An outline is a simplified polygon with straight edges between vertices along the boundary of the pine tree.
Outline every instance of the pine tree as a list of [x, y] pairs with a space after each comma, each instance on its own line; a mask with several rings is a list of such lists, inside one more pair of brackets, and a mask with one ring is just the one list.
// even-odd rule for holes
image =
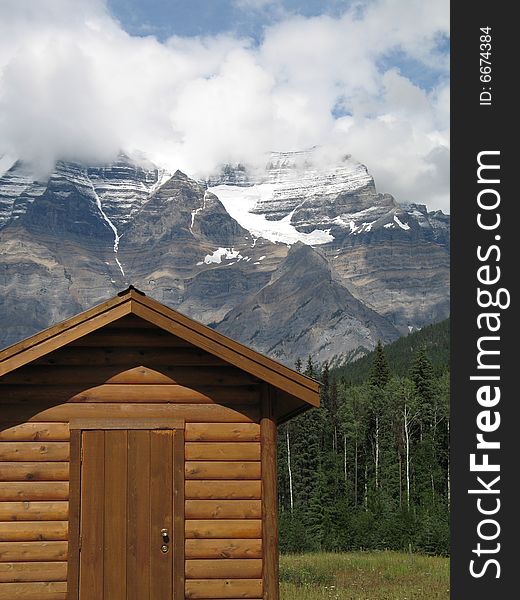
[[418, 350], [410, 368], [410, 376], [415, 386], [419, 411], [419, 443], [416, 449], [416, 463], [418, 470], [416, 479], [417, 491], [422, 503], [433, 503], [437, 502], [438, 479], [436, 466], [438, 462], [437, 455], [437, 429], [439, 413], [438, 398], [436, 393], [433, 366], [427, 355], [424, 344]]
[[330, 384], [329, 377], [330, 372], [328, 362], [324, 362], [323, 366], [320, 379], [321, 383], [322, 393], [322, 398], [324, 398], [328, 391], [329, 385]]
[[329, 409], [329, 416], [332, 427], [332, 446], [335, 453], [339, 453], [339, 443], [338, 439], [339, 431], [339, 417], [338, 413], [339, 407], [338, 391], [337, 380], [335, 376], [332, 376], [328, 392]]
[[294, 428], [294, 433], [291, 440], [291, 457], [293, 477], [293, 485], [294, 503], [297, 508], [305, 511], [308, 507], [312, 496], [316, 488], [320, 469], [321, 449], [322, 416], [321, 409], [314, 408], [307, 411], [292, 421]]
[[306, 368], [304, 372], [305, 375], [309, 377], [314, 378], [316, 377], [316, 369], [312, 359], [311, 355], [309, 355], [307, 361]]
[[436, 443], [439, 468], [439, 476], [443, 479], [439, 484], [439, 488], [443, 488], [445, 492], [445, 504], [449, 509], [451, 500], [450, 461], [450, 375], [448, 371], [436, 380], [436, 394], [438, 405], [438, 429], [436, 437]]
[[329, 367], [327, 362], [325, 362], [321, 371], [320, 382], [321, 380], [320, 395], [320, 402], [321, 410], [324, 411], [324, 427], [322, 433], [322, 440], [323, 450], [326, 451], [334, 447], [333, 417], [332, 416], [330, 402], [330, 384]]
[[384, 388], [390, 379], [391, 377], [391, 373], [383, 346], [381, 340], [379, 340], [374, 351], [374, 355], [369, 377], [370, 384], [378, 388]]
[[372, 401], [371, 405], [372, 421], [372, 432], [374, 467], [374, 485], [377, 492], [380, 487], [380, 467], [381, 447], [380, 443], [381, 437], [381, 418], [384, 411], [384, 406], [385, 396], [383, 391], [390, 379], [391, 374], [382, 343], [379, 339], [375, 349], [374, 357], [370, 374], [369, 381], [372, 388]]
[[427, 355], [425, 347], [421, 345], [413, 361], [410, 371], [410, 376], [416, 388], [418, 396], [422, 404], [426, 406], [431, 405], [434, 395], [434, 370], [431, 362]]

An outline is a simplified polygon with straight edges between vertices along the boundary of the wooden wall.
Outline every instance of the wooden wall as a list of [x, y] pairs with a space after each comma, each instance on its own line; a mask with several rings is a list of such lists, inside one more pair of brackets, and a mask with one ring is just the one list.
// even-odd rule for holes
[[134, 317], [126, 317], [116, 323], [52, 353], [0, 379], [0, 600], [61, 600], [66, 598], [69, 477], [69, 422], [71, 418], [166, 417], [185, 420], [185, 596], [190, 599], [243, 598], [264, 598], [264, 579], [262, 553], [263, 528], [261, 438], [261, 385], [258, 380], [210, 355]]
[[185, 507], [186, 529], [186, 598], [262, 598], [262, 528], [260, 440], [260, 428], [258, 424], [203, 424], [187, 423], [185, 443], [186, 460]]
[[[0, 600], [25, 599], [66, 599], [68, 517], [69, 431], [67, 423], [30, 422], [21, 424], [0, 424]], [[0, 416], [3, 411], [0, 405]]]

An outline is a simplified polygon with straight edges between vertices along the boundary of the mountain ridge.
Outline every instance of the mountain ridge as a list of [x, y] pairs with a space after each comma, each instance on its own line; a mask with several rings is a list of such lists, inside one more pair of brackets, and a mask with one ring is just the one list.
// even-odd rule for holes
[[[266, 173], [255, 183], [244, 168], [224, 171], [223, 177], [241, 179], [240, 185], [233, 186], [234, 201], [214, 190], [228, 184], [199, 182], [178, 171], [166, 177], [164, 171], [151, 165], [144, 168], [122, 155], [113, 165], [89, 166], [60, 162], [47, 181], [33, 182], [26, 164], [18, 162], [0, 178], [0, 262], [6, 292], [0, 300], [1, 344], [11, 343], [107, 298], [131, 283], [165, 303], [291, 365], [298, 340], [324, 360], [336, 355], [347, 357], [371, 348], [379, 338], [389, 341], [408, 331], [448, 315], [449, 217], [418, 204], [402, 207], [389, 194], [379, 194], [367, 169], [348, 158], [344, 165], [318, 168], [309, 165], [309, 153], [301, 153], [292, 167], [290, 152], [269, 163]], [[288, 305], [266, 311], [266, 299], [291, 290], [293, 322], [286, 318]], [[266, 334], [248, 334], [260, 313], [247, 310], [262, 300]], [[272, 186], [256, 205], [247, 196], [263, 185]], [[279, 230], [282, 239], [269, 239], [269, 230]], [[317, 304], [306, 296], [311, 291], [324, 301]], [[251, 219], [267, 229], [257, 231]], [[235, 209], [242, 200], [240, 215]]]

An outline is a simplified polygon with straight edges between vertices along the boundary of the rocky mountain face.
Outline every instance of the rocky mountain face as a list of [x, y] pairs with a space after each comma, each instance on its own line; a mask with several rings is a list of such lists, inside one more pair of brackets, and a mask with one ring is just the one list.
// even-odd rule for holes
[[400, 205], [391, 195], [378, 193], [375, 184], [366, 167], [347, 157], [340, 166], [316, 168], [312, 166], [313, 157], [311, 151], [298, 153], [273, 153], [265, 171], [252, 177], [240, 166], [235, 173], [229, 168], [224, 171], [220, 181], [212, 180], [210, 188], [220, 199], [230, 214], [254, 234], [289, 244], [299, 241], [313, 245], [328, 261], [336, 278], [361, 302], [385, 317], [402, 333], [445, 318], [449, 313], [449, 216], [439, 211], [430, 212], [421, 204]]
[[287, 257], [272, 274], [268, 283], [229, 312], [218, 325], [218, 329], [225, 334], [257, 348], [263, 353], [281, 360], [291, 356], [298, 356], [302, 348], [312, 348], [314, 356], [321, 360], [333, 358], [347, 360], [353, 358], [361, 348], [372, 348], [374, 339], [389, 341], [399, 336], [396, 328], [386, 319], [354, 298], [347, 288], [334, 280], [330, 264], [325, 257], [308, 246], [299, 242], [290, 249]]
[[449, 315], [449, 216], [417, 204], [401, 207], [391, 195], [378, 193], [366, 168], [348, 157], [336, 167], [316, 167], [312, 153], [273, 153], [264, 171], [251, 173], [243, 167], [228, 166], [210, 182], [198, 182], [179, 172], [167, 175], [152, 165], [137, 165], [124, 155], [113, 165], [92, 167], [60, 162], [50, 177], [37, 182], [27, 166], [18, 162], [0, 178], [0, 271], [3, 292], [0, 297], [0, 346], [5, 346], [114, 295], [130, 283], [170, 306], [288, 364], [311, 353], [319, 360], [346, 359], [373, 347], [378, 338], [387, 341]]

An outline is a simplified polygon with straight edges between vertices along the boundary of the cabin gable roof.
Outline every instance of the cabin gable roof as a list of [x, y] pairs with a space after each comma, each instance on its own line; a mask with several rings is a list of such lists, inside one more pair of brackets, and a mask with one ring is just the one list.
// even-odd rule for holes
[[[135, 315], [207, 352], [281, 390], [283, 397], [290, 399], [291, 410], [282, 409], [279, 417], [281, 421], [307, 408], [319, 406], [319, 383], [217, 332], [146, 296], [131, 286], [116, 297], [36, 334], [9, 347], [0, 352], [0, 376], [4, 375], [110, 324], [128, 315]], [[295, 407], [295, 399], [304, 403], [297, 402]]]

